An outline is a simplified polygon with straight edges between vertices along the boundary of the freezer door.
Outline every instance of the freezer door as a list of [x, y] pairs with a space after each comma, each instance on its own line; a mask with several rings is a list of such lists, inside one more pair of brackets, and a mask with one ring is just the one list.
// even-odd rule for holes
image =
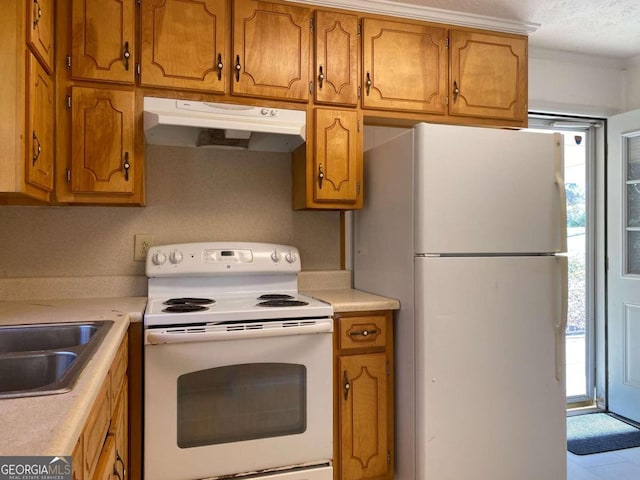
[[416, 303], [417, 479], [429, 480], [489, 479], [494, 480], [566, 480], [566, 435], [564, 369], [564, 331], [566, 315], [566, 257], [416, 258]]
[[530, 253], [566, 251], [566, 214], [563, 169], [563, 145], [561, 135], [470, 127], [424, 124], [415, 126], [415, 252], [420, 253]]

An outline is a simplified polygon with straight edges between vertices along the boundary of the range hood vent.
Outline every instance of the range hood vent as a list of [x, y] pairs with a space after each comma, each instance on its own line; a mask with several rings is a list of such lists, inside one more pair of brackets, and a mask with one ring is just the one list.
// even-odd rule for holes
[[305, 142], [306, 116], [305, 111], [206, 102], [201, 102], [151, 97], [144, 97], [144, 127], [147, 144], [240, 149], [257, 151], [290, 152]]

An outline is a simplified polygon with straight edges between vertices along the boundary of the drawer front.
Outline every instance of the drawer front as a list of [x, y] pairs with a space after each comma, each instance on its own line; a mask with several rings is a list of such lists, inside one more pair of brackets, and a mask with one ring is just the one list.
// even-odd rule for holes
[[350, 349], [366, 348], [377, 347], [386, 347], [386, 317], [382, 315], [373, 315], [369, 316], [364, 316], [339, 318], [340, 350]]

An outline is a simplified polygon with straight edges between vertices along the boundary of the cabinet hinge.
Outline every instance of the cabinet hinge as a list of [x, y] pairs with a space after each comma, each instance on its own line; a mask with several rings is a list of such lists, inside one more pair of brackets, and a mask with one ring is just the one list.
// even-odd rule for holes
[[361, 24], [359, 23], [357, 27], [357, 35], [360, 36], [361, 36], [362, 28]]
[[359, 121], [358, 119], [357, 124], [357, 132], [359, 133], [361, 129], [360, 119]]
[[313, 32], [314, 28], [314, 20], [312, 16], [310, 19], [310, 31]]
[[387, 453], [387, 465], [390, 465], [391, 463], [391, 454], [389, 450]]
[[71, 181], [71, 171], [70, 169], [66, 169], [66, 183], [70, 183]]
[[140, 63], [136, 63], [136, 75], [139, 76], [141, 75], [141, 65]]
[[361, 98], [361, 86], [358, 86], [357, 91], [357, 97], [360, 98]]
[[309, 82], [309, 93], [312, 94], [313, 92], [313, 82]]
[[445, 98], [445, 105], [448, 105], [449, 103], [449, 98], [447, 95]]
[[357, 182], [356, 185], [356, 194], [359, 195], [360, 193], [360, 182]]
[[65, 58], [65, 66], [67, 70], [70, 70], [71, 68], [71, 55], [67, 55]]
[[65, 104], [67, 109], [70, 109], [72, 106], [72, 99], [70, 95], [67, 95], [65, 98]]
[[447, 48], [448, 50], [449, 46], [449, 37], [446, 37], [445, 40], [445, 48]]

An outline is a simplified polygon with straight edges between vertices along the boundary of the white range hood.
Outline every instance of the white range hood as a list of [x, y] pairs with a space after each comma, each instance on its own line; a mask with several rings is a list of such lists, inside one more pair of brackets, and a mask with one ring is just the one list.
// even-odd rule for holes
[[144, 127], [147, 144], [207, 147], [241, 149], [261, 151], [290, 152], [305, 142], [306, 118], [306, 111], [229, 104], [170, 99], [153, 97], [144, 97]]

